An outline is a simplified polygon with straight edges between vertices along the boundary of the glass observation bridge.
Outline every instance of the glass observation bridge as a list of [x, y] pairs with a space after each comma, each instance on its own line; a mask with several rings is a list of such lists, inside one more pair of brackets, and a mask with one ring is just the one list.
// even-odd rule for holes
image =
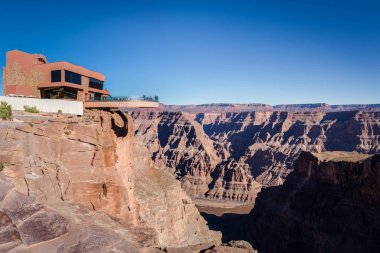
[[115, 97], [111, 96], [107, 97], [94, 97], [89, 99], [88, 101], [146, 101], [159, 102], [159, 100], [158, 96], [148, 96], [144, 95], [142, 96], [119, 96]]
[[111, 96], [107, 97], [93, 97], [88, 100], [84, 103], [85, 108], [102, 108], [106, 109], [119, 108], [155, 108], [159, 107], [159, 100], [158, 96], [148, 96], [142, 95], [144, 96], [121, 96], [115, 97]]

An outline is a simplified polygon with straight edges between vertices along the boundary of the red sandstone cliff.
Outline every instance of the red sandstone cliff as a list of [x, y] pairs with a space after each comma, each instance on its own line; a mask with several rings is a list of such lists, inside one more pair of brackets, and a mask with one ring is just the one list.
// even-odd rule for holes
[[[92, 247], [98, 248], [100, 252], [108, 252], [114, 244], [116, 252], [132, 252], [144, 247], [179, 247], [203, 243], [220, 244], [220, 234], [209, 230], [205, 221], [201, 216], [189, 197], [182, 191], [180, 185], [172, 175], [155, 168], [147, 149], [134, 141], [133, 121], [126, 115], [116, 112], [99, 112], [86, 112], [85, 117], [66, 117], [25, 115], [17, 116], [15, 122], [0, 122], [0, 162], [4, 166], [2, 174], [6, 175], [10, 185], [15, 185], [0, 190], [1, 194], [7, 195], [8, 188], [31, 203], [32, 208], [39, 207], [35, 211], [25, 214], [26, 219], [34, 222], [34, 226], [52, 226], [50, 236], [42, 237], [42, 233], [50, 233], [41, 228], [42, 232], [34, 235], [40, 239], [27, 239], [22, 234], [28, 232], [18, 225], [26, 223], [21, 221], [3, 206], [0, 213], [4, 213], [10, 227], [16, 226], [19, 236], [14, 233], [18, 240], [11, 248], [16, 252], [35, 249], [37, 253], [49, 248], [58, 250], [63, 247], [60, 252], [90, 252]], [[35, 220], [37, 214], [43, 218]], [[4, 246], [0, 235], [0, 246]], [[108, 215], [100, 218], [102, 213]], [[51, 243], [52, 238], [57, 243]], [[110, 232], [111, 227], [116, 230]], [[87, 226], [92, 229], [83, 229]], [[40, 221], [47, 218], [46, 222]]]

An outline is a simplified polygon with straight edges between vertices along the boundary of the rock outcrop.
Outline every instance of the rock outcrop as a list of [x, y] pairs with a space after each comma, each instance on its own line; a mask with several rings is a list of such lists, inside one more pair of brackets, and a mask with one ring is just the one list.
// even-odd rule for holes
[[[92, 210], [95, 214], [103, 213], [115, 220], [120, 228], [131, 228], [135, 231], [144, 231], [143, 235], [134, 237], [138, 242], [136, 247], [148, 246], [179, 247], [202, 243], [219, 244], [221, 235], [208, 229], [206, 221], [201, 217], [197, 209], [172, 175], [155, 167], [146, 148], [134, 141], [133, 121], [123, 113], [98, 111], [99, 112], [87, 112], [83, 118], [75, 117], [44, 115], [37, 116], [25, 115], [15, 118], [19, 123], [5, 124], [0, 128], [0, 161], [4, 166], [3, 172], [14, 186], [14, 191], [52, 209], [40, 219], [46, 219], [47, 226], [52, 226], [62, 218], [68, 222], [74, 218], [67, 213], [58, 212], [62, 206], [79, 206], [81, 210]], [[99, 237], [95, 231], [87, 230], [87, 239]], [[49, 242], [53, 238], [41, 237], [40, 239]], [[64, 227], [56, 233], [66, 233]], [[17, 227], [18, 223], [12, 219], [12, 223]], [[20, 234], [23, 243], [28, 243]], [[60, 214], [53, 217], [54, 211]], [[118, 238], [124, 236], [121, 231]]]
[[152, 168], [153, 166], [149, 153], [144, 147], [137, 147], [135, 151], [138, 158], [135, 163], [136, 169], [135, 173], [136, 177], [135, 186], [135, 197], [138, 204], [138, 209], [139, 219], [144, 227], [149, 227], [158, 231], [158, 241], [160, 246], [171, 247], [180, 247], [190, 245], [210, 243], [217, 245], [220, 243], [221, 233], [214, 231], [210, 231], [205, 220], [200, 215], [197, 209], [190, 198], [185, 192], [181, 190], [181, 184], [169, 173], [159, 169], [138, 169], [141, 168]]
[[257, 197], [255, 206], [250, 215], [250, 226], [252, 242], [259, 251], [267, 253], [284, 252], [380, 252], [380, 155], [367, 155], [344, 152], [329, 152], [317, 154], [302, 152], [295, 164], [295, 168], [282, 186], [269, 187], [261, 191]]
[[10, 179], [0, 175], [0, 215], [1, 219], [0, 230], [0, 252], [26, 252], [30, 253], [53, 252], [67, 252], [71, 253], [78, 252], [139, 252], [144, 245], [138, 243], [137, 237], [146, 244], [151, 239], [150, 245], [155, 245], [156, 241], [154, 232], [149, 230], [128, 228], [113, 220], [108, 216], [101, 213], [63, 202], [52, 205], [43, 204], [37, 201], [32, 197], [22, 194], [16, 190]]
[[137, 139], [148, 147], [152, 157], [157, 165], [167, 169], [181, 181], [183, 189], [191, 196], [198, 197], [233, 200], [240, 202], [253, 202], [261, 186], [281, 185], [292, 170], [295, 160], [302, 151], [318, 152], [329, 151], [356, 151], [360, 153], [372, 154], [380, 152], [380, 112], [343, 111], [339, 112], [309, 111], [298, 112], [278, 111], [271, 111], [267, 111], [219, 113], [197, 113], [148, 111], [130, 112], [136, 126], [135, 135]]
[[136, 224], [136, 204], [133, 197], [134, 191], [134, 178], [133, 155], [132, 150], [134, 146], [132, 134], [122, 133], [131, 129], [126, 120], [117, 114], [101, 112], [102, 113], [89, 115], [87, 119], [75, 118], [50, 118], [32, 119], [23, 125], [12, 128], [0, 128], [0, 161], [8, 165], [5, 174], [13, 179], [16, 189], [23, 194], [34, 197], [40, 202], [49, 203], [64, 201], [79, 204], [88, 208], [106, 213], [121, 220], [126, 224]]

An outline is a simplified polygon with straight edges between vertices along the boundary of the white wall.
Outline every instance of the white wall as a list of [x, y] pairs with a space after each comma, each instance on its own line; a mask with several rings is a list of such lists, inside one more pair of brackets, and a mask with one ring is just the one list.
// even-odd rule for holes
[[46, 99], [30, 98], [16, 97], [0, 96], [0, 101], [4, 101], [11, 105], [13, 110], [24, 110], [24, 105], [31, 106], [35, 106], [41, 112], [50, 112], [57, 113], [59, 109], [64, 113], [78, 115], [83, 115], [84, 106], [83, 108], [83, 102], [79, 101], [72, 101], [56, 99]]

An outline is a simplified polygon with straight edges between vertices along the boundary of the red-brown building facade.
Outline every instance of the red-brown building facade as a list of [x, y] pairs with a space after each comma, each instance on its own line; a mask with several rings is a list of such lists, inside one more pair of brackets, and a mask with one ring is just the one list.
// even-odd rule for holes
[[17, 50], [13, 50], [6, 53], [6, 67], [3, 68], [3, 92], [5, 96], [15, 95], [20, 96], [43, 98], [60, 99], [66, 99], [83, 101], [87, 101], [91, 99], [99, 100], [110, 95], [110, 92], [104, 89], [103, 85], [106, 77], [101, 73], [89, 70], [83, 67], [66, 62], [55, 62], [49, 63], [44, 55], [38, 54], [31, 54]]

